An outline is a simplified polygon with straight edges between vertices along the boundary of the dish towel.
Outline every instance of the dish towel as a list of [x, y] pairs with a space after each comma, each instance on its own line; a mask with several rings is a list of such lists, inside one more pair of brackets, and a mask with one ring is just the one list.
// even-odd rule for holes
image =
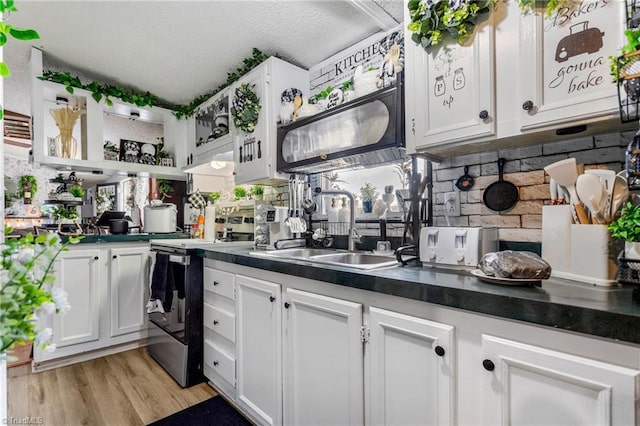
[[153, 251], [149, 255], [150, 262], [149, 264], [149, 268], [147, 271], [149, 278], [149, 297], [148, 301], [146, 305], [147, 313], [149, 314], [155, 312], [165, 313], [161, 300], [157, 300], [152, 298], [153, 290], [152, 291], [153, 278], [153, 274], [155, 270], [156, 256], [157, 252]]
[[170, 311], [173, 299], [173, 293], [175, 286], [173, 271], [170, 265], [168, 254], [161, 253], [157, 253], [151, 281], [151, 295], [150, 300], [155, 302], [155, 307], [157, 310], [159, 304], [164, 310], [164, 312]]

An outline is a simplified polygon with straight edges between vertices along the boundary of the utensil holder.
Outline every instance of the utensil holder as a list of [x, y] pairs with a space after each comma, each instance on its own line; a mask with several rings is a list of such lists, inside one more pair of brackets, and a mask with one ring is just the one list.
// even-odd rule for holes
[[611, 286], [616, 284], [616, 273], [617, 269], [615, 255], [612, 258], [610, 247], [610, 237], [606, 225], [579, 225], [573, 224], [571, 228], [571, 279], [601, 286]]
[[549, 205], [543, 206], [542, 225], [542, 258], [550, 264], [552, 268], [552, 275], [562, 278], [568, 278], [567, 274], [571, 273], [571, 238], [572, 214], [570, 205]]

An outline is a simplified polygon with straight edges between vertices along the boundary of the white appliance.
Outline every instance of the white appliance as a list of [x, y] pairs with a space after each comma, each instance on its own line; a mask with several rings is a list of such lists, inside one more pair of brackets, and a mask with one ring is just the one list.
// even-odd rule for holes
[[463, 227], [426, 227], [421, 229], [420, 242], [420, 259], [423, 264], [429, 266], [451, 266], [465, 268], [476, 268], [481, 257], [486, 253], [498, 251], [497, 228]]
[[175, 204], [169, 203], [153, 203], [144, 207], [144, 232], [151, 233], [172, 233], [177, 231], [177, 208]]

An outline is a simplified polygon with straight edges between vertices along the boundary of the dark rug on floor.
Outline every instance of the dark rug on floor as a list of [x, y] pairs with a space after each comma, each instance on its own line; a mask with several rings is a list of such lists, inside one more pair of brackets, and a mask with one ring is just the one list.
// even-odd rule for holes
[[237, 426], [252, 425], [250, 423], [220, 396], [215, 396], [205, 401], [190, 407], [150, 424], [149, 426], [179, 426], [183, 425], [188, 426], [206, 425], [227, 426]]

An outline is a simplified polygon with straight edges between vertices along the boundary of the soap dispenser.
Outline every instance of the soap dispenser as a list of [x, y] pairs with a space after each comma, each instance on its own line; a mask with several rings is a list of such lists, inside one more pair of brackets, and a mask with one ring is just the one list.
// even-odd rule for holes
[[328, 222], [331, 223], [339, 222], [339, 209], [337, 204], [337, 200], [334, 196], [331, 200], [331, 206], [328, 212]]
[[347, 202], [347, 198], [343, 196], [342, 201], [342, 206], [339, 211], [338, 214], [338, 221], [342, 223], [346, 223], [350, 222], [350, 210], [349, 206]]

